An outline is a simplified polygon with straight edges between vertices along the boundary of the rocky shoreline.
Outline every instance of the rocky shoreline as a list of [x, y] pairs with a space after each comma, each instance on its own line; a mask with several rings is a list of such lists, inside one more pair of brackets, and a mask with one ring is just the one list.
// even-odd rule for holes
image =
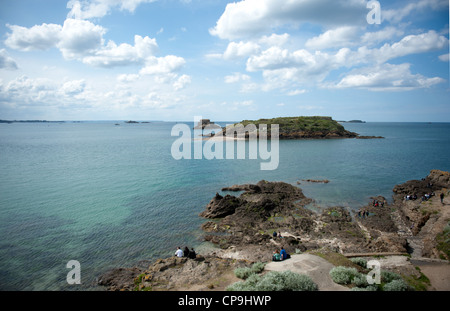
[[[450, 219], [450, 173], [432, 169], [429, 175], [421, 180], [412, 180], [394, 187], [393, 202], [388, 204], [385, 198], [380, 196], [374, 197], [361, 209], [364, 213], [341, 206], [331, 207], [318, 214], [306, 208], [313, 200], [305, 196], [300, 188], [284, 182], [271, 182], [263, 180], [255, 184], [235, 185], [223, 188], [222, 191], [242, 191], [239, 196], [215, 194], [200, 216], [208, 220], [202, 225], [206, 240], [219, 247], [207, 254], [198, 255], [196, 259], [174, 258], [160, 259], [150, 265], [148, 269], [136, 268], [123, 268], [113, 269], [99, 278], [98, 284], [106, 287], [110, 290], [207, 290], [222, 289], [234, 280], [233, 270], [238, 267], [248, 266], [256, 261], [267, 262], [271, 261], [272, 252], [283, 247], [291, 254], [325, 250], [339, 254], [385, 253], [408, 254], [413, 259], [429, 258], [439, 260], [449, 260], [448, 228]], [[281, 237], [273, 237], [272, 232], [281, 233]], [[445, 195], [442, 204], [440, 198], [441, 192]], [[408, 199], [414, 195], [420, 198], [415, 200]], [[422, 200], [427, 194], [431, 195], [429, 199]]]

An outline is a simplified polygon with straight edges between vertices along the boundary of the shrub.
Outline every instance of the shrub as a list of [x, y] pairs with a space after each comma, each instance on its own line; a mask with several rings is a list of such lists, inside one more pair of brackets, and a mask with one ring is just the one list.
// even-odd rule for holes
[[401, 276], [396, 273], [395, 273], [391, 271], [385, 270], [381, 270], [381, 282], [384, 283], [389, 283], [394, 280], [402, 280]]
[[378, 289], [378, 287], [373, 285], [370, 285], [366, 287], [355, 287], [350, 290], [352, 291], [377, 291]]
[[236, 268], [234, 271], [235, 276], [239, 278], [244, 280], [248, 278], [250, 275], [254, 274], [254, 273], [251, 268], [247, 267], [244, 267], [240, 268]]
[[257, 262], [252, 265], [251, 270], [255, 273], [261, 273], [264, 269], [266, 264], [261, 262]]
[[367, 260], [363, 258], [359, 257], [355, 257], [357, 258], [351, 258], [350, 260], [354, 263], [364, 268], [367, 268]]
[[369, 286], [369, 283], [367, 281], [367, 276], [363, 274], [360, 273], [354, 277], [352, 283], [353, 283], [358, 287], [365, 287]]
[[239, 281], [230, 285], [225, 289], [228, 291], [252, 291], [253, 289], [252, 287], [247, 285], [245, 281]]
[[250, 277], [251, 275], [260, 273], [264, 270], [265, 264], [266, 263], [259, 262], [252, 264], [252, 267], [248, 267], [236, 268], [234, 271], [235, 276], [239, 278], [244, 280]]
[[342, 266], [338, 266], [331, 269], [329, 274], [334, 282], [340, 284], [350, 284], [353, 280], [359, 274], [358, 271], [354, 268]]
[[384, 291], [408, 291], [413, 289], [402, 279], [395, 279], [397, 280], [392, 280], [392, 281], [384, 285], [383, 288]]

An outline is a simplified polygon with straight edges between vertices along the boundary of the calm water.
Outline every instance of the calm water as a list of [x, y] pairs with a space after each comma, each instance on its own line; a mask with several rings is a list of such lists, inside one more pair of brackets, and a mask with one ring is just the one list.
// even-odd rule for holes
[[[202, 244], [200, 226], [203, 221], [198, 215], [210, 200], [222, 187], [234, 184], [256, 182], [262, 179], [282, 181], [294, 184], [301, 179], [330, 179], [329, 184], [310, 184], [302, 182], [300, 186], [306, 195], [316, 200], [316, 206], [343, 205], [353, 208], [366, 204], [371, 196], [380, 194], [390, 198], [393, 186], [408, 180], [424, 178], [431, 169], [450, 170], [450, 123], [383, 123], [343, 124], [347, 129], [365, 135], [381, 135], [387, 139], [363, 140], [349, 139], [331, 140], [280, 141], [280, 164], [276, 171], [259, 171], [260, 160], [174, 160], [171, 155], [171, 146], [176, 137], [171, 137], [170, 132], [174, 123], [122, 124], [100, 123], [28, 123], [0, 124], [0, 290], [53, 290], [102, 289], [93, 286], [96, 277], [111, 267], [131, 266], [139, 261], [172, 255], [178, 245], [198, 246]], [[66, 284], [67, 266], [69, 260], [78, 260], [81, 265], [81, 286]]]

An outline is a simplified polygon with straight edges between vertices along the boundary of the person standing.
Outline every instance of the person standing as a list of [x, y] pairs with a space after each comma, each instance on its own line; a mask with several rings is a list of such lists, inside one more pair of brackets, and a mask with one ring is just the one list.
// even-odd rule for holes
[[444, 198], [444, 194], [445, 193], [441, 192], [440, 197], [441, 203], [444, 204], [443, 202]]

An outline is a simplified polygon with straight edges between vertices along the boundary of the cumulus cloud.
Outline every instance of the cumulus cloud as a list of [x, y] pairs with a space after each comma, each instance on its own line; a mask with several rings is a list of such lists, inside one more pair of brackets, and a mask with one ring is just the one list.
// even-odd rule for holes
[[382, 14], [382, 19], [389, 22], [393, 23], [397, 23], [401, 21], [415, 11], [418, 12], [423, 10], [428, 9], [436, 10], [448, 7], [448, 0], [420, 0], [418, 1], [412, 1], [398, 8], [388, 9], [383, 9]]
[[247, 42], [240, 41], [239, 43], [233, 42], [229, 43], [229, 44], [226, 50], [223, 55], [224, 59], [234, 59], [238, 58], [247, 57], [258, 52], [260, 50], [260, 46], [257, 44], [251, 41]]
[[7, 34], [7, 38], [4, 43], [10, 48], [23, 51], [42, 50], [46, 50], [56, 46], [56, 44], [61, 40], [61, 34], [62, 26], [54, 24], [45, 24], [40, 25], [36, 25], [30, 28], [14, 25], [6, 25], [12, 31]]
[[100, 18], [110, 13], [112, 9], [117, 8], [122, 11], [134, 12], [137, 7], [142, 3], [150, 3], [158, 0], [85, 0], [81, 1], [77, 0], [71, 0], [67, 4], [67, 8], [71, 9], [68, 15], [69, 18], [81, 19], [85, 19]]
[[173, 55], [168, 55], [164, 57], [155, 57], [153, 56], [148, 58], [145, 67], [140, 70], [140, 74], [146, 75], [163, 74], [167, 74], [175, 72], [181, 69], [185, 64], [184, 58]]
[[236, 72], [232, 75], [225, 76], [224, 80], [226, 84], [227, 83], [236, 83], [242, 81], [248, 81], [251, 79], [248, 75]]
[[185, 86], [191, 83], [191, 77], [187, 75], [183, 74], [185, 75], [181, 75], [173, 84], [174, 89], [177, 90], [183, 89]]
[[[143, 37], [138, 35], [134, 35], [134, 45], [125, 43], [117, 44], [111, 40], [105, 45], [105, 41], [103, 37], [106, 32], [106, 29], [87, 20], [67, 18], [62, 26], [53, 24], [48, 24], [36, 25], [30, 28], [8, 25], [12, 33], [7, 33], [6, 45], [11, 48], [23, 51], [39, 50], [57, 47], [61, 52], [64, 58], [70, 60], [78, 60], [89, 66], [109, 68], [111, 67], [135, 65], [143, 66], [140, 72], [142, 74], [164, 75], [177, 71], [185, 64], [185, 60], [181, 57], [171, 55], [160, 57], [155, 56], [159, 50], [156, 40], [147, 36]], [[9, 58], [9, 67], [14, 66]], [[3, 58], [6, 66], [6, 58]]]
[[60, 36], [60, 40], [57, 45], [66, 59], [76, 59], [95, 52], [97, 50], [104, 44], [103, 35], [107, 32], [104, 28], [89, 21], [70, 19], [66, 19], [62, 28]]
[[438, 77], [428, 78], [418, 74], [412, 74], [410, 70], [410, 64], [393, 65], [388, 63], [381, 65], [355, 70], [343, 78], [335, 87], [338, 88], [360, 88], [378, 91], [408, 90], [420, 88], [427, 88], [433, 85], [444, 82], [445, 80]]
[[379, 50], [380, 54], [379, 61], [386, 61], [390, 59], [412, 54], [422, 53], [439, 50], [447, 46], [448, 46], [448, 39], [445, 37], [436, 33], [435, 31], [431, 30], [429, 32], [417, 35], [410, 35], [405, 37], [401, 40], [391, 45], [387, 44], [383, 45]]
[[296, 26], [306, 22], [333, 26], [360, 25], [366, 23], [367, 8], [365, 0], [311, 0], [295, 1], [273, 0], [243, 0], [239, 2], [229, 3], [214, 27], [210, 29], [210, 33], [223, 39], [233, 40], [237, 38], [249, 37], [262, 34], [271, 31], [276, 28], [287, 25], [292, 25]]
[[76, 95], [81, 93], [84, 91], [86, 84], [85, 80], [83, 79], [79, 80], [74, 80], [66, 82], [61, 86], [61, 90], [64, 94], [69, 95]]
[[135, 35], [134, 42], [134, 46], [125, 43], [118, 45], [110, 40], [106, 46], [94, 52], [92, 56], [87, 56], [83, 58], [83, 62], [90, 65], [100, 67], [110, 67], [134, 64], [144, 64], [146, 59], [154, 55], [158, 50], [158, 46], [155, 39], [150, 38], [146, 36], [144, 38], [138, 35]]
[[5, 69], [14, 70], [18, 69], [18, 67], [14, 59], [11, 58], [8, 54], [5, 49], [0, 49], [0, 69]]
[[310, 49], [315, 49], [319, 50], [323, 49], [340, 47], [349, 46], [353, 45], [358, 37], [358, 34], [360, 30], [359, 27], [345, 26], [334, 29], [329, 30], [322, 34], [316, 37], [309, 39], [305, 44], [306, 47]]

